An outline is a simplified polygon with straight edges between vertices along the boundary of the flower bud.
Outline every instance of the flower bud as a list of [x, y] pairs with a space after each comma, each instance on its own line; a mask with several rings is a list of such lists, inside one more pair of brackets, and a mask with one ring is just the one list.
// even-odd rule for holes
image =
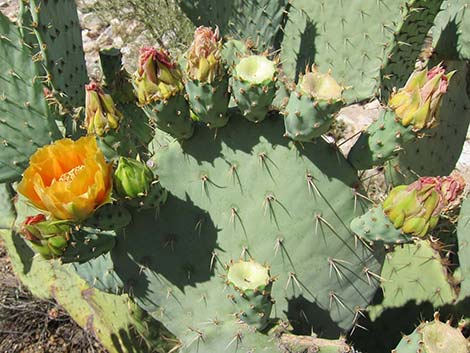
[[139, 63], [138, 69], [134, 76], [134, 84], [136, 88], [138, 97], [140, 104], [147, 104], [157, 100], [164, 100], [179, 92], [183, 89], [182, 75], [176, 64], [172, 62], [168, 51], [162, 48], [143, 47], [140, 52]]
[[383, 203], [383, 209], [385, 213], [396, 228], [401, 228], [405, 233], [421, 237], [436, 226], [440, 216], [443, 212], [458, 203], [464, 188], [465, 184], [463, 180], [459, 175], [446, 177], [422, 177], [410, 185], [401, 185], [393, 188]]
[[108, 129], [117, 129], [122, 118], [122, 114], [117, 110], [113, 101], [112, 97], [104, 92], [100, 85], [95, 82], [92, 82], [85, 86], [86, 92], [86, 123], [88, 134], [96, 134], [101, 137]]
[[193, 80], [197, 80], [201, 82], [213, 82], [218, 77], [222, 76], [224, 72], [220, 53], [222, 44], [220, 38], [218, 26], [214, 31], [209, 27], [199, 26], [194, 33], [194, 39], [187, 53], [187, 69], [189, 77]]
[[129, 198], [134, 198], [146, 195], [149, 190], [154, 177], [152, 172], [148, 166], [136, 160], [128, 158], [121, 157], [114, 175], [114, 181], [116, 189], [119, 195]]
[[45, 215], [41, 214], [37, 215], [27, 217], [21, 226], [20, 232], [25, 238], [27, 240], [31, 242], [31, 246], [39, 253], [46, 258], [51, 258], [61, 256], [67, 247], [71, 228], [68, 221], [47, 220]]
[[455, 72], [451, 72], [445, 75], [445, 70], [440, 64], [429, 70], [416, 71], [412, 73], [405, 86], [392, 94], [389, 101], [388, 106], [395, 111], [396, 115], [404, 126], [412, 125], [415, 130], [433, 127], [438, 119], [437, 114], [443, 94], [447, 92], [449, 81]]

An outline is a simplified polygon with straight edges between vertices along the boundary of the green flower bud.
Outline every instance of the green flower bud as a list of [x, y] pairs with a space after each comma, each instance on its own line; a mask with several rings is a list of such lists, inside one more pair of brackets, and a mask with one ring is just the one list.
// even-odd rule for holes
[[128, 198], [134, 198], [147, 195], [154, 177], [152, 172], [148, 166], [139, 161], [129, 158], [121, 157], [114, 175], [114, 183], [117, 191], [120, 196]]
[[71, 229], [69, 222], [61, 220], [46, 220], [46, 216], [42, 214], [38, 214], [38, 215], [27, 217], [20, 229], [20, 232], [26, 240], [30, 241], [33, 249], [44, 257], [48, 259], [61, 256], [67, 248]]

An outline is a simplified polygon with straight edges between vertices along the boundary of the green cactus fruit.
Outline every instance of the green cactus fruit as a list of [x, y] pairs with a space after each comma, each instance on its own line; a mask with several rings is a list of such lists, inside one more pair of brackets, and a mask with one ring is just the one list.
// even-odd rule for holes
[[225, 126], [227, 124], [229, 117], [227, 113], [230, 96], [228, 92], [228, 77], [224, 77], [219, 80], [209, 83], [200, 82], [196, 80], [188, 80], [185, 85], [188, 100], [193, 113], [198, 117], [198, 121], [205, 123], [209, 128], [217, 128]]
[[146, 195], [154, 178], [153, 173], [147, 165], [137, 160], [124, 157], [120, 157], [114, 176], [114, 183], [117, 193], [124, 198], [134, 198]]
[[157, 209], [166, 202], [167, 198], [167, 192], [161, 185], [159, 181], [153, 181], [150, 186], [148, 192], [142, 196], [128, 200], [127, 204], [132, 207], [134, 207], [142, 210], [149, 209]]
[[315, 66], [312, 66], [312, 71], [307, 65], [306, 72], [299, 79], [297, 90], [292, 91], [284, 114], [286, 131], [285, 135], [296, 141], [309, 141], [320, 136], [329, 130], [332, 123], [334, 114], [337, 113], [343, 104], [341, 97], [343, 89], [334, 79], [330, 73], [326, 74], [319, 73]]
[[233, 70], [232, 83], [232, 92], [235, 102], [245, 118], [255, 123], [260, 122], [265, 119], [275, 96], [275, 85], [277, 78], [276, 67], [276, 63], [261, 55], [251, 55], [240, 60]]
[[230, 265], [227, 275], [227, 284], [234, 288], [237, 294], [228, 296], [236, 305], [238, 309], [237, 317], [241, 320], [261, 331], [266, 328], [269, 322], [269, 318], [274, 301], [270, 296], [273, 279], [270, 276], [268, 268], [251, 260], [252, 261], [239, 261]]
[[121, 112], [116, 108], [112, 97], [104, 92], [101, 86], [97, 83], [92, 81], [91, 83], [85, 86], [86, 94], [86, 126], [89, 134], [95, 134], [102, 137], [109, 129], [116, 130], [119, 126], [119, 122], [123, 119]]
[[350, 225], [351, 230], [361, 238], [369, 242], [383, 242], [387, 244], [400, 243], [406, 243], [411, 241], [411, 237], [404, 233], [399, 229], [395, 228], [388, 217], [384, 213], [382, 207], [379, 205], [372, 208], [366, 213], [353, 219]]
[[434, 313], [434, 321], [430, 322], [424, 322], [419, 325], [412, 334], [404, 336], [396, 348], [391, 353], [467, 353], [470, 348], [469, 342], [462, 333], [460, 328], [455, 328], [446, 323], [441, 322], [439, 319], [439, 313]]
[[194, 127], [190, 118], [189, 111], [189, 106], [184, 97], [183, 90], [182, 75], [176, 63], [172, 62], [168, 52], [163, 49], [159, 49], [146, 47], [141, 50], [138, 69], [134, 76], [134, 84], [140, 104], [149, 118], [155, 122], [156, 127], [166, 132], [179, 139], [187, 139], [191, 137], [194, 131]]
[[187, 81], [185, 85], [187, 96], [192, 112], [197, 115], [199, 121], [206, 123], [209, 128], [218, 128], [226, 125], [228, 121], [228, 117], [227, 112], [230, 96], [228, 92], [228, 79], [221, 55], [222, 47], [222, 41], [220, 38], [218, 27], [213, 32], [211, 28], [202, 26], [197, 28], [194, 34], [194, 40], [186, 55], [187, 62], [186, 67]]
[[34, 250], [45, 258], [48, 259], [59, 257], [64, 253], [68, 245], [68, 240], [70, 239], [71, 227], [68, 221], [47, 220], [45, 215], [41, 214], [38, 214], [34, 216], [27, 216], [20, 228], [20, 232], [25, 239], [29, 241], [31, 246]]
[[380, 112], [378, 119], [368, 126], [366, 130], [362, 132], [359, 138], [350, 151], [348, 155], [348, 159], [354, 167], [360, 170], [369, 169], [377, 165], [381, 165], [394, 157], [409, 143], [415, 140], [416, 136], [413, 132], [411, 127], [405, 127], [400, 123], [396, 113], [389, 109], [385, 109]]

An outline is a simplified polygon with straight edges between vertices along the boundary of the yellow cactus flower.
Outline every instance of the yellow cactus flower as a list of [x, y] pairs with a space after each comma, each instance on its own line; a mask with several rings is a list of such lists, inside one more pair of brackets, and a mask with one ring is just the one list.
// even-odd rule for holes
[[30, 158], [30, 165], [24, 172], [22, 181], [18, 184], [18, 191], [27, 198], [36, 208], [50, 213], [54, 219], [77, 221], [85, 219], [93, 213], [96, 208], [110, 201], [110, 196], [112, 188], [112, 165], [106, 163], [103, 153], [99, 150], [94, 136], [85, 136], [76, 141], [69, 139], [61, 139], [52, 144], [38, 149]]

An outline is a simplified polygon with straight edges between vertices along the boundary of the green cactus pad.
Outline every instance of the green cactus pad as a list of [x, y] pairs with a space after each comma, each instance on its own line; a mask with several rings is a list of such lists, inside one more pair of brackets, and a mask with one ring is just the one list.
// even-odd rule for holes
[[189, 103], [192, 111], [198, 116], [199, 120], [211, 128], [219, 128], [225, 126], [228, 121], [228, 117], [227, 113], [230, 96], [228, 92], [228, 77], [226, 76], [223, 78], [213, 83], [204, 83], [192, 80], [186, 81], [185, 86]]
[[249, 50], [245, 42], [238, 40], [231, 39], [231, 40], [226, 41], [223, 45], [221, 52], [221, 56], [228, 70], [236, 66], [241, 58], [249, 55]]
[[281, 28], [285, 15], [285, 11], [288, 4], [288, 0], [258, 0], [252, 1], [236, 0], [228, 2], [223, 2], [216, 0], [201, 0], [197, 1], [187, 0], [182, 0], [179, 5], [196, 26], [204, 25], [212, 27], [218, 26], [222, 35], [230, 35], [240, 39], [244, 39], [248, 38], [258, 45], [261, 50], [278, 47], [281, 33]]
[[377, 242], [375, 241], [383, 242], [387, 244], [393, 244], [406, 243], [411, 241], [411, 237], [403, 232], [399, 229], [396, 229], [387, 216], [385, 215], [381, 206], [377, 206], [370, 209], [367, 213], [352, 220], [351, 225], [351, 230], [355, 232], [361, 238], [369, 242]]
[[392, 49], [388, 56], [381, 71], [381, 78], [382, 82], [381, 87], [382, 98], [385, 100], [395, 87], [403, 87], [411, 74], [415, 69], [416, 60], [421, 52], [423, 44], [430, 30], [439, 11], [443, 0], [411, 0], [403, 7], [399, 25], [397, 30], [395, 31], [393, 40], [390, 46]]
[[454, 169], [463, 147], [470, 120], [470, 100], [466, 91], [469, 82], [467, 77], [469, 73], [466, 63], [460, 62], [445, 62], [448, 71], [457, 70], [450, 82], [448, 92], [443, 96], [439, 116], [439, 125], [414, 143], [407, 144], [405, 150], [387, 164], [386, 175], [389, 182], [394, 185], [409, 184], [420, 176], [436, 176], [449, 175]]
[[235, 289], [235, 293], [230, 299], [236, 304], [238, 311], [236, 315], [239, 319], [261, 331], [265, 329], [269, 321], [269, 317], [272, 309], [273, 301], [270, 295], [272, 284], [272, 280], [269, 274], [269, 269], [253, 261], [240, 261], [229, 265], [227, 276], [227, 283]]
[[81, 30], [75, 1], [65, 0], [46, 1], [42, 0], [29, 0], [29, 8], [33, 21], [28, 27], [33, 29], [37, 39], [37, 45], [33, 50], [39, 50], [35, 55], [45, 68], [48, 77], [47, 82], [54, 94], [56, 99], [67, 109], [85, 105], [85, 93], [84, 86], [88, 81], [82, 43]]
[[189, 105], [182, 93], [179, 93], [165, 101], [157, 101], [151, 104], [146, 105], [142, 107], [144, 111], [151, 120], [151, 123], [154, 122], [157, 128], [170, 134], [178, 139], [188, 139], [194, 134], [194, 127], [189, 115]]
[[348, 159], [357, 169], [362, 170], [369, 169], [375, 166], [381, 165], [385, 162], [393, 158], [412, 141], [416, 140], [416, 136], [411, 127], [405, 127], [398, 121], [394, 112], [390, 110], [382, 110], [377, 120], [372, 123], [366, 130], [362, 132], [359, 138], [349, 152]]
[[381, 274], [382, 281], [381, 285], [384, 299], [380, 304], [374, 305], [369, 307], [369, 314], [372, 320], [376, 320], [386, 309], [399, 308], [413, 300], [417, 305], [429, 302], [436, 308], [453, 302], [456, 298], [456, 293], [449, 281], [449, 275], [438, 252], [433, 248], [428, 240], [419, 240], [412, 244], [407, 244], [395, 247], [393, 251], [387, 254]]
[[[365, 207], [358, 195], [356, 173], [338, 151], [322, 141], [300, 148], [282, 137], [283, 121], [278, 117], [255, 126], [238, 115], [234, 115], [226, 128], [220, 130], [215, 139], [211, 131], [203, 128], [191, 139], [182, 144], [159, 131], [153, 143], [155, 171], [162, 186], [168, 190], [168, 199], [156, 218], [154, 210], [134, 212], [132, 224], [119, 233], [116, 245], [108, 256], [103, 256], [86, 264], [89, 279], [111, 286], [120, 284], [108, 278], [117, 274], [124, 286], [142, 307], [163, 323], [182, 340], [182, 352], [221, 351], [228, 346], [271, 352], [275, 350], [272, 339], [257, 333], [235, 318], [239, 310], [224, 290], [227, 267], [232, 259], [241, 258], [247, 260], [251, 257], [271, 268], [270, 273], [277, 278], [270, 295], [276, 302], [273, 306], [274, 318], [289, 319], [299, 332], [321, 331], [333, 336], [352, 327], [357, 307], [364, 307], [373, 296], [378, 283], [374, 278], [381, 268], [381, 251], [372, 254], [361, 243], [355, 244], [355, 239], [348, 226], [352, 218], [362, 213]], [[316, 316], [319, 311], [326, 313], [321, 320]]]
[[402, 86], [412, 72], [423, 41], [443, 0], [396, 0], [392, 2], [381, 0], [345, 1], [302, 0], [292, 0], [281, 46], [281, 61], [288, 76], [292, 79], [304, 69], [305, 65], [315, 63], [323, 72], [331, 68], [334, 77], [345, 86], [349, 87], [343, 97], [349, 102], [363, 100], [379, 94], [379, 89], [385, 85], [387, 89], [394, 85]]
[[0, 57], [2, 61], [2, 83], [0, 93], [0, 140], [2, 144], [0, 151], [0, 182], [19, 180], [29, 161], [29, 157], [39, 148], [50, 143], [55, 139], [60, 138], [60, 133], [54, 121], [54, 117], [44, 98], [43, 89], [39, 76], [40, 72], [40, 67], [32, 62], [29, 49], [23, 44], [19, 31], [4, 15], [0, 13]]
[[391, 353], [468, 353], [470, 347], [469, 341], [464, 336], [460, 330], [451, 326], [446, 323], [439, 322], [439, 316], [436, 312], [434, 321], [421, 323], [412, 334], [404, 336], [397, 347]]
[[462, 301], [470, 296], [470, 199], [466, 198], [462, 204], [461, 208], [457, 227], [458, 247], [458, 252], [460, 268], [459, 268], [462, 278], [462, 282], [460, 288], [459, 301]]
[[72, 232], [68, 247], [66, 249], [60, 257], [61, 262], [65, 263], [76, 262], [82, 263], [90, 260], [110, 251], [114, 246], [116, 237], [114, 232], [106, 232], [95, 230], [91, 228], [84, 228]]
[[299, 92], [293, 91], [290, 96], [286, 109], [285, 122], [286, 131], [285, 135], [294, 140], [306, 142], [318, 137], [325, 133], [329, 130], [332, 123], [334, 114], [338, 112], [342, 105], [341, 101], [330, 103], [324, 100], [317, 100]]
[[115, 230], [120, 229], [128, 225], [132, 220], [130, 212], [124, 207], [120, 205], [116, 204], [105, 204], [95, 211], [92, 216], [85, 220], [84, 225], [86, 226], [95, 228], [103, 230]]
[[470, 11], [467, 0], [443, 0], [441, 10], [436, 17], [434, 26], [432, 30], [433, 45], [435, 52], [439, 58], [443, 59], [460, 60], [470, 60]]

